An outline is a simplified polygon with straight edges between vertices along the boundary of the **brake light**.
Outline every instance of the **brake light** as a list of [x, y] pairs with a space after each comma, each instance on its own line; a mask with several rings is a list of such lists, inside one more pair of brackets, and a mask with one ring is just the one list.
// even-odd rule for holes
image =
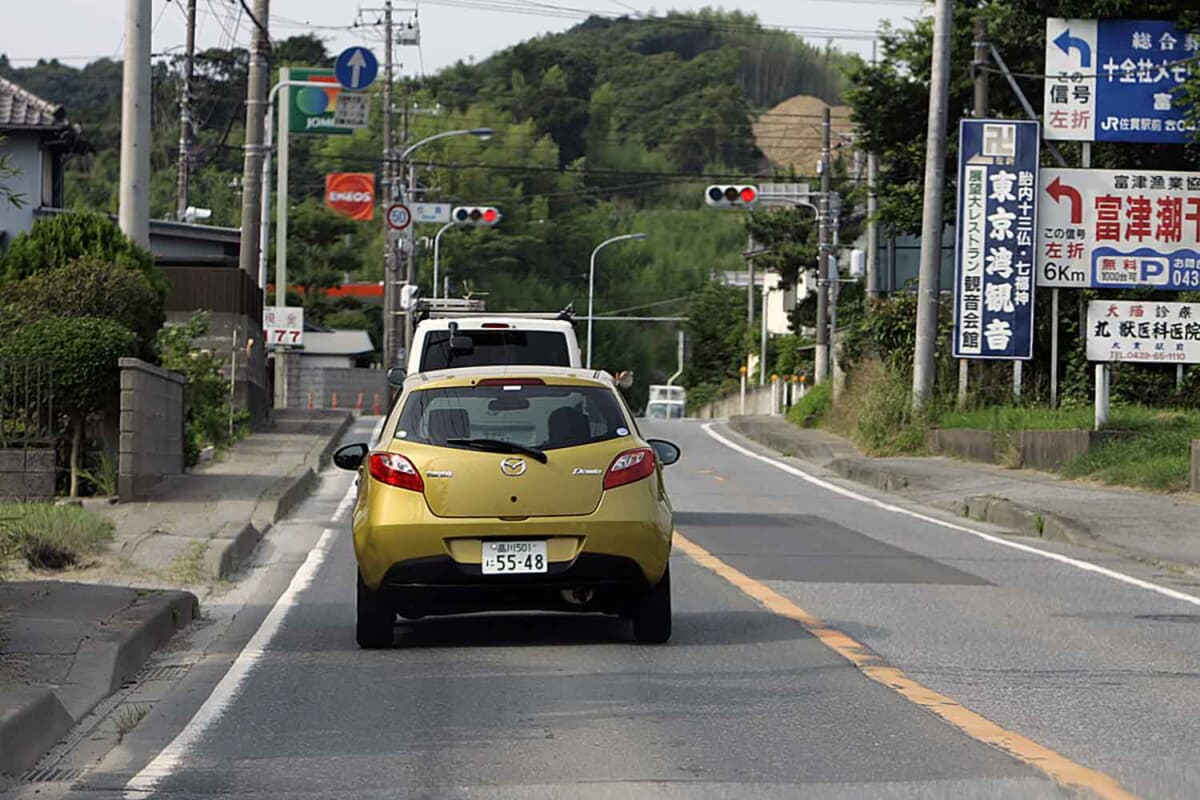
[[480, 327], [484, 329], [508, 329], [513, 326], [505, 323], [482, 323]]
[[635, 482], [651, 475], [655, 469], [655, 459], [653, 450], [645, 447], [626, 451], [617, 456], [609, 467], [604, 479], [603, 488], [607, 490]]
[[413, 464], [403, 455], [385, 452], [370, 453], [368, 464], [369, 468], [369, 474], [375, 479], [387, 485], [423, 493], [424, 489], [423, 479]]
[[475, 387], [504, 386], [540, 386], [545, 385], [544, 379], [536, 378], [489, 378], [478, 380]]

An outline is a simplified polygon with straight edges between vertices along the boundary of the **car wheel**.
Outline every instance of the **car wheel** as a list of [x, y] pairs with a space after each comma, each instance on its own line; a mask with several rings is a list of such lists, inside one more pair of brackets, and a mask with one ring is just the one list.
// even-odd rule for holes
[[632, 612], [633, 631], [636, 640], [640, 643], [656, 644], [665, 642], [671, 637], [672, 617], [669, 566], [659, 582], [644, 593], [637, 602]]
[[356, 623], [356, 637], [359, 647], [365, 649], [374, 649], [390, 647], [393, 643], [395, 612], [391, 606], [384, 601], [380, 594], [369, 589], [359, 573], [357, 584]]

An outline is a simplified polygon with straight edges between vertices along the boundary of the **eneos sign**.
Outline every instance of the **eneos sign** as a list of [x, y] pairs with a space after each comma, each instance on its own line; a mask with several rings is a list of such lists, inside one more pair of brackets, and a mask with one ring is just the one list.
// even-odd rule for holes
[[331, 173], [326, 176], [325, 193], [325, 204], [331, 211], [355, 220], [370, 221], [373, 217], [375, 198], [375, 175], [371, 173]]

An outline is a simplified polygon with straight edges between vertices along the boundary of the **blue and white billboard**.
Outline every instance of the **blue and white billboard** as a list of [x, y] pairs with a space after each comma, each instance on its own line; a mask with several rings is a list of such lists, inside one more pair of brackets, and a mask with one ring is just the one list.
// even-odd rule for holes
[[1046, 74], [1043, 121], [1046, 140], [1056, 140], [1184, 143], [1190, 139], [1195, 129], [1186, 119], [1187, 106], [1180, 89], [1196, 69], [1200, 49], [1200, 34], [1179, 28], [1175, 22], [1158, 20], [1087, 20], [1048, 18], [1046, 24]]
[[956, 358], [1004, 359], [1029, 359], [1033, 358], [1034, 278], [1040, 136], [1039, 123], [1023, 121], [963, 119], [960, 125], [953, 351]]

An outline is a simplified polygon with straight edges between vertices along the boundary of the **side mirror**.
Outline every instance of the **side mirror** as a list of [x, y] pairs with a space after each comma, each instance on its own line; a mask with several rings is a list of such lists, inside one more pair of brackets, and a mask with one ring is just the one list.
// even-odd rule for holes
[[452, 335], [450, 339], [450, 350], [453, 355], [468, 355], [473, 353], [474, 349], [474, 340], [469, 336]]
[[391, 367], [386, 374], [386, 378], [388, 385], [394, 388], [402, 388], [406, 375], [406, 369], [402, 367]]
[[369, 451], [368, 445], [364, 443], [352, 443], [341, 447], [333, 454], [333, 461], [336, 466], [344, 470], [355, 471], [361, 467], [363, 460]]
[[648, 442], [654, 451], [657, 459], [664, 466], [668, 466], [677, 462], [681, 456], [681, 448], [677, 445], [669, 441], [658, 439], [650, 439]]
[[634, 378], [634, 373], [631, 371], [622, 371], [617, 373], [615, 377], [619, 388], [623, 390], [627, 390], [633, 386]]

